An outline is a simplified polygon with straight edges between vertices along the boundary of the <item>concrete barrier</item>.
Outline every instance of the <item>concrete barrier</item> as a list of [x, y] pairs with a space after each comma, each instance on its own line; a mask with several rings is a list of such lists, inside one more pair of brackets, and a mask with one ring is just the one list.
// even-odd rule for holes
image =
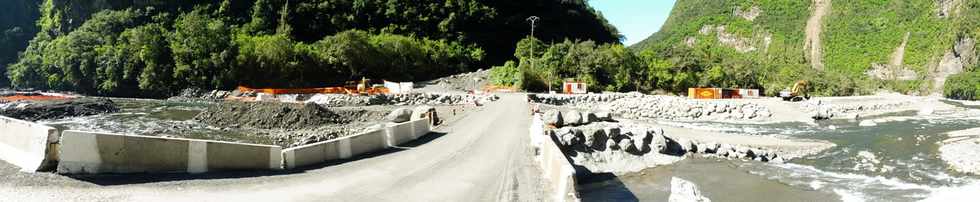
[[342, 148], [345, 143], [347, 143], [349, 153], [341, 153], [342, 158], [347, 158], [371, 152], [382, 150], [388, 148], [385, 130], [376, 130], [349, 137], [341, 140]]
[[55, 128], [35, 123], [2, 116], [0, 116], [0, 159], [20, 167], [22, 171], [31, 172], [52, 169], [58, 157], [56, 146], [59, 134]]
[[420, 119], [403, 123], [391, 125], [382, 129], [375, 130], [340, 138], [324, 142], [315, 143], [283, 150], [282, 155], [285, 169], [292, 169], [298, 167], [312, 165], [329, 161], [349, 158], [363, 154], [382, 150], [414, 140], [430, 132], [429, 119]]
[[316, 143], [290, 148], [283, 150], [284, 165], [286, 169], [291, 169], [302, 166], [307, 166], [334, 160], [341, 159], [341, 155], [340, 139], [336, 139], [329, 141]]
[[248, 170], [277, 170], [282, 169], [281, 148], [277, 146], [248, 144], [203, 140], [115, 134], [77, 131], [65, 131], [62, 135], [60, 143], [60, 161], [57, 167], [58, 173], [65, 174], [133, 173], [183, 172], [192, 173], [199, 173], [217, 171]]
[[416, 139], [421, 137], [431, 132], [431, 127], [432, 121], [427, 118], [411, 122], [413, 126], [412, 127], [414, 131], [413, 132], [413, 139]]
[[553, 136], [549, 136], [544, 133], [544, 124], [540, 117], [536, 115], [532, 121], [530, 132], [533, 140], [539, 140], [530, 144], [538, 146], [540, 153], [538, 160], [543, 171], [544, 176], [549, 182], [552, 190], [554, 190], [553, 201], [578, 201], [579, 198], [575, 187], [576, 183], [574, 178], [575, 174], [575, 169], [562, 152], [557, 143], [557, 137]]

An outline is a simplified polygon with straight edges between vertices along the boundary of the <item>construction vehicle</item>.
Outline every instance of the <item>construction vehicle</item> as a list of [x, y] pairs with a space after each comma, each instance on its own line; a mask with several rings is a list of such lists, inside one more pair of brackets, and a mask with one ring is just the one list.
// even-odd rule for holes
[[804, 80], [800, 80], [795, 83], [791, 89], [787, 89], [780, 92], [779, 96], [785, 101], [797, 102], [810, 99], [808, 92], [809, 88], [808, 81]]

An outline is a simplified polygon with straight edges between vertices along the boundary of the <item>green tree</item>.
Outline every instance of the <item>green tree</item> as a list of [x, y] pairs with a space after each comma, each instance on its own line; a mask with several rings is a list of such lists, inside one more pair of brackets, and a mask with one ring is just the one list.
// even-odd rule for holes
[[174, 77], [182, 79], [186, 85], [210, 89], [221, 88], [229, 88], [238, 83], [234, 79], [235, 71], [232, 65], [236, 51], [231, 41], [231, 32], [228, 26], [221, 20], [210, 16], [207, 7], [197, 7], [191, 12], [182, 14], [175, 19], [173, 36], [169, 40], [175, 63]]

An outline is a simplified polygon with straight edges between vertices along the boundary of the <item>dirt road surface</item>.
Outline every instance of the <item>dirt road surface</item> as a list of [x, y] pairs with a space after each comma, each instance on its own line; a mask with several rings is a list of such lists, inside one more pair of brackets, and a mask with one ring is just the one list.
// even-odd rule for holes
[[385, 153], [346, 162], [339, 162], [298, 171], [227, 173], [199, 175], [172, 174], [158, 175], [85, 176], [71, 178], [49, 173], [19, 173], [8, 164], [0, 162], [0, 201], [297, 201], [544, 201], [550, 190], [544, 190], [540, 170], [534, 162], [528, 139], [529, 113], [523, 95], [501, 95], [501, 100], [490, 104], [443, 128], [437, 128], [434, 133], [417, 141]]

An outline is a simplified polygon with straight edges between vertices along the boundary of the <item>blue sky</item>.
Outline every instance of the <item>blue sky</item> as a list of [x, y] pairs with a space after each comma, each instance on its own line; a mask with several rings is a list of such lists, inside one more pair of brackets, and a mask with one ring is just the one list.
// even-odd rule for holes
[[626, 41], [622, 42], [626, 45], [631, 45], [643, 40], [655, 32], [657, 32], [666, 20], [676, 0], [590, 0], [589, 3], [592, 7], [601, 12], [606, 19], [619, 30], [620, 33], [626, 36]]

